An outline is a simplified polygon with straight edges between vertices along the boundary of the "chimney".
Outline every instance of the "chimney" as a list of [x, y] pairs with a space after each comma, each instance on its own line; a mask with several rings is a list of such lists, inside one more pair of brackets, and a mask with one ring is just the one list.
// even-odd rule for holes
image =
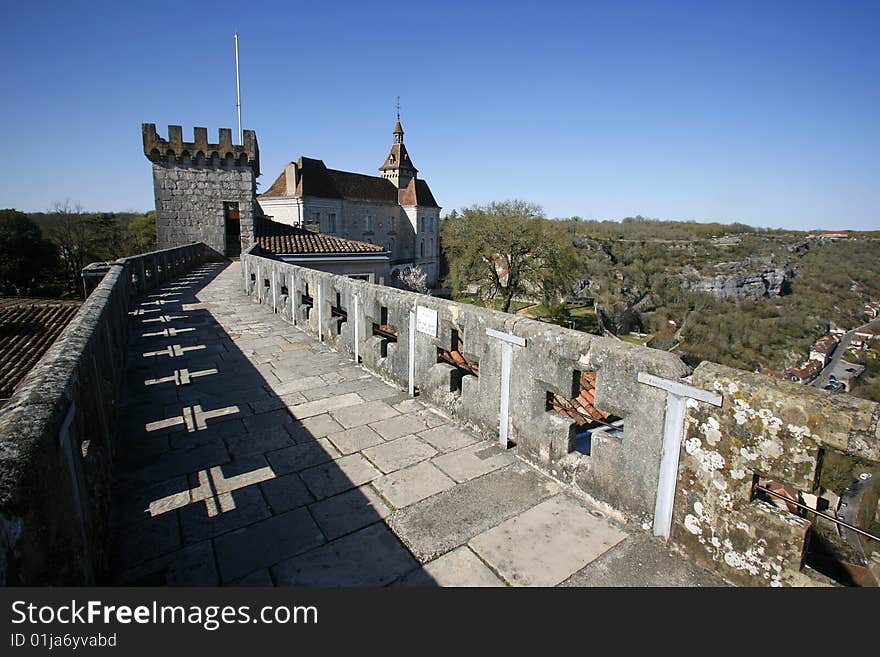
[[285, 183], [287, 195], [294, 195], [296, 192], [298, 177], [297, 166], [295, 162], [291, 162], [286, 165], [284, 172], [285, 176]]

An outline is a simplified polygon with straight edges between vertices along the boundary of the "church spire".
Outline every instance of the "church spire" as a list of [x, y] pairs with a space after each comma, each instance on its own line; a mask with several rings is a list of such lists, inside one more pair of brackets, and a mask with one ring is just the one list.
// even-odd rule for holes
[[394, 140], [389, 154], [380, 169], [383, 178], [391, 181], [399, 189], [405, 188], [411, 180], [417, 177], [417, 170], [411, 160], [404, 144], [404, 132], [400, 120], [400, 101], [397, 97], [397, 120], [393, 133]]
[[397, 102], [396, 106], [397, 114], [397, 120], [393, 134], [394, 136], [394, 144], [402, 144], [404, 132], [400, 120], [400, 98], [401, 97], [397, 96]]

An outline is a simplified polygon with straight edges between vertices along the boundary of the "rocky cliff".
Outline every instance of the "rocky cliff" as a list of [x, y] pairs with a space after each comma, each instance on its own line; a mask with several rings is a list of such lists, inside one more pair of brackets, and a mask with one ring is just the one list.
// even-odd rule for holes
[[720, 263], [714, 266], [714, 273], [708, 275], [702, 274], [692, 267], [688, 267], [683, 270], [682, 287], [689, 290], [707, 292], [719, 298], [738, 301], [757, 300], [782, 296], [787, 293], [788, 282], [794, 277], [795, 273], [793, 269], [773, 265], [769, 258], [754, 258], [743, 261]]

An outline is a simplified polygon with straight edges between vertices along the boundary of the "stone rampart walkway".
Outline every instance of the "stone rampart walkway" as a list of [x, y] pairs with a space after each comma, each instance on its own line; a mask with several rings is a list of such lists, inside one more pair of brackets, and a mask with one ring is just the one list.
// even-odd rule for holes
[[115, 583], [147, 585], [268, 585], [295, 586], [722, 585], [638, 529], [620, 525], [506, 451], [480, 439], [403, 392], [383, 382], [243, 295], [238, 262], [205, 266], [140, 300], [132, 309], [126, 390], [118, 445], [115, 520]]

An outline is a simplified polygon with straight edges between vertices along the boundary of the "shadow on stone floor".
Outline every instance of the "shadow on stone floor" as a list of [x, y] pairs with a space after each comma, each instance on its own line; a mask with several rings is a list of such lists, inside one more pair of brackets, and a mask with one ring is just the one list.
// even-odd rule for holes
[[[215, 284], [228, 263], [207, 264], [135, 302], [132, 306], [125, 388], [115, 447], [114, 542], [113, 574], [107, 584], [195, 586], [233, 585], [346, 586], [383, 586], [421, 570], [418, 562], [383, 520], [392, 510], [369, 485], [372, 467], [365, 459], [343, 456], [325, 436], [340, 429], [323, 409], [332, 407], [333, 394], [310, 401], [298, 389], [298, 382], [339, 369], [339, 356], [293, 329], [283, 337], [263, 320], [236, 287], [204, 304], [205, 290]], [[284, 360], [291, 380], [279, 381], [265, 367], [271, 360]], [[423, 573], [416, 579], [420, 585], [435, 585], [430, 575]], [[238, 333], [229, 334], [224, 326], [232, 318]]]

